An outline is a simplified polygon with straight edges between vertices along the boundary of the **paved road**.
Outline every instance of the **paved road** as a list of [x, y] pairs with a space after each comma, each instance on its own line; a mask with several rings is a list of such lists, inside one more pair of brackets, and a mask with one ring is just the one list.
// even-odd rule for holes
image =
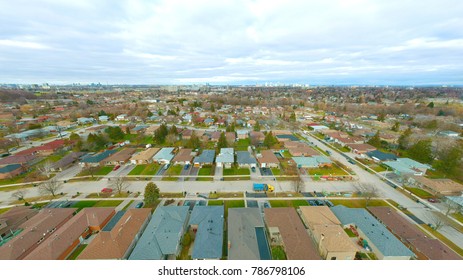
[[76, 164], [57, 174], [54, 178], [58, 180], [68, 180], [74, 177], [79, 173], [82, 171], [82, 167], [77, 164]]

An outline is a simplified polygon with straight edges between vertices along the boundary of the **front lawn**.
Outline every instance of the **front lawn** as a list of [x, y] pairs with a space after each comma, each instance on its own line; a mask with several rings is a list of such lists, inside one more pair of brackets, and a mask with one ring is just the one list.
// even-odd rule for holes
[[224, 204], [224, 201], [222, 200], [209, 200], [207, 205], [210, 206], [214, 206], [219, 205], [219, 206]]
[[[103, 176], [109, 174], [114, 168], [114, 166], [97, 166], [93, 171], [93, 175], [98, 176]], [[85, 176], [91, 176], [92, 174], [89, 169], [84, 168], [80, 173], [76, 175], [76, 177]]]
[[[173, 165], [169, 167], [164, 174], [164, 176], [162, 179], [162, 181], [177, 181], [178, 179], [178, 177], [181, 173], [183, 166], [181, 165]], [[173, 176], [175, 177], [172, 177]]]
[[148, 165], [138, 165], [127, 174], [129, 175], [140, 175], [146, 167]]
[[405, 188], [405, 189], [411, 192], [417, 196], [424, 199], [432, 198], [433, 196], [433, 195], [426, 191], [420, 188], [406, 187]]
[[93, 206], [96, 207], [116, 207], [124, 201], [122, 200], [100, 200]]
[[214, 174], [214, 169], [211, 167], [201, 167], [198, 172], [198, 176], [196, 179], [198, 181], [213, 181], [213, 178], [211, 177], [198, 177], [200, 176], [213, 176]]
[[303, 200], [270, 200], [270, 205], [275, 208], [282, 207], [292, 207], [296, 208], [300, 206], [307, 206], [309, 205], [307, 201]]
[[312, 175], [349, 175], [339, 167], [337, 165], [333, 164], [332, 167], [313, 168], [309, 168], [307, 169], [309, 174]]
[[274, 176], [279, 176], [281, 173], [281, 169], [279, 168], [271, 168], [271, 170]]
[[91, 200], [93, 201], [79, 201], [72, 206], [74, 208], [78, 208], [77, 212], [78, 211], [82, 210], [83, 208], [94, 207], [94, 205], [99, 201], [95, 201]]
[[[365, 199], [330, 199], [331, 202], [335, 205], [343, 205], [350, 208], [365, 208], [366, 204]], [[368, 206], [368, 207], [383, 206], [389, 206], [389, 204], [383, 200], [373, 199], [369, 201]]]
[[250, 175], [250, 171], [249, 168], [239, 168], [234, 167], [230, 168], [227, 168], [223, 169], [223, 176], [229, 176], [246, 175]]

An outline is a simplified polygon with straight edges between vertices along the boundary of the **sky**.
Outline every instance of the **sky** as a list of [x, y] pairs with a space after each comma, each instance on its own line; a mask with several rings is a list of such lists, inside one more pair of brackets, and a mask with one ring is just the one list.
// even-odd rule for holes
[[0, 0], [0, 83], [44, 83], [59, 84], [82, 83], [123, 84], [235, 84], [291, 83], [340, 85], [345, 84], [376, 85], [463, 85], [463, 1], [459, 0], [265, 0], [246, 1], [242, 0], [189, 0], [142, 1], [134, 0], [45, 0], [15, 1]]

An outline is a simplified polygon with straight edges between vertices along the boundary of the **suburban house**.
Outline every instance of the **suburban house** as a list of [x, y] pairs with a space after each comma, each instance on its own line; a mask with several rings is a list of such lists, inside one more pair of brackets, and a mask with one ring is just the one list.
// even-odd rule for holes
[[319, 252], [323, 259], [330, 260], [354, 260], [357, 251], [357, 247], [343, 229], [340, 222], [327, 206], [314, 207], [306, 206], [301, 206], [300, 209], [301, 217], [307, 227], [312, 238], [318, 246]]
[[320, 154], [306, 144], [301, 142], [299, 142], [289, 140], [284, 142], [284, 146], [289, 152], [292, 156], [300, 157], [301, 156], [315, 156]]
[[181, 241], [187, 227], [187, 223], [189, 212], [189, 206], [159, 206], [156, 209], [151, 219], [136, 245], [129, 258], [129, 260], [151, 260], [174, 259], [180, 254], [181, 248]]
[[248, 167], [249, 168], [256, 167], [257, 165], [257, 160], [247, 151], [238, 151], [236, 152], [237, 158], [237, 163], [240, 168]]
[[210, 140], [214, 142], [218, 142], [218, 141], [220, 137], [222, 132], [220, 131], [215, 131], [211, 133], [210, 136]]
[[2, 166], [14, 164], [19, 164], [26, 167], [34, 164], [41, 159], [36, 156], [37, 155], [26, 155], [20, 156], [16, 155], [13, 155], [0, 159], [0, 166]]
[[151, 209], [147, 208], [142, 208], [140, 209], [128, 209], [125, 213], [110, 231], [100, 231], [95, 237], [76, 259], [127, 259], [135, 245], [141, 233], [147, 225], [151, 215]]
[[437, 135], [447, 137], [459, 137], [459, 133], [454, 131], [441, 131], [437, 133]]
[[114, 208], [97, 207], [83, 209], [52, 234], [53, 235], [43, 242], [27, 256], [23, 259], [32, 260], [61, 260], [66, 259], [83, 240], [94, 232], [100, 231], [104, 227], [115, 213]]
[[274, 132], [275, 136], [279, 142], [296, 141], [300, 140], [295, 136], [291, 134], [287, 134], [283, 133]]
[[80, 125], [91, 124], [97, 121], [92, 117], [91, 118], [81, 117], [77, 119], [77, 123]]
[[425, 174], [426, 174], [427, 169], [431, 168], [430, 167], [429, 165], [423, 164], [411, 159], [407, 158], [399, 158], [395, 161], [390, 161], [384, 162], [384, 164], [390, 167], [391, 167], [395, 174], [400, 175], [412, 175], [421, 176]]
[[251, 138], [251, 143], [263, 143], [265, 136], [263, 132], [257, 131], [251, 131], [249, 134], [250, 140]]
[[271, 245], [283, 246], [288, 260], [319, 260], [321, 259], [316, 248], [295, 209], [291, 207], [284, 207], [280, 208], [264, 208], [265, 220], [269, 234]]
[[224, 206], [198, 206], [200, 205], [194, 207], [189, 221], [190, 229], [190, 233], [194, 238], [192, 257], [194, 259], [220, 259], [222, 256], [222, 252], [224, 229]]
[[16, 176], [21, 174], [26, 171], [26, 170], [23, 165], [19, 164], [9, 164], [11, 165], [0, 166], [0, 179], [7, 179], [12, 178]]
[[66, 148], [64, 147], [69, 148], [70, 146], [68, 143], [67, 145], [65, 140], [59, 139], [60, 140], [55, 140], [47, 143], [40, 146], [30, 148], [17, 153], [15, 154], [19, 156], [21, 155], [36, 154], [37, 154], [41, 156], [48, 156], [60, 150]]
[[235, 143], [236, 139], [236, 133], [234, 132], [226, 132], [225, 135], [227, 142], [229, 145], [233, 145]]
[[112, 155], [116, 153], [116, 151], [114, 150], [106, 150], [97, 154], [88, 154], [84, 156], [80, 159], [79, 165], [83, 166], [81, 167], [97, 166], [104, 165], [103, 160]]
[[52, 163], [50, 169], [50, 171], [55, 172], [59, 172], [64, 170], [64, 169], [80, 160], [80, 158], [86, 154], [87, 153], [81, 152], [71, 152], [71, 153], [65, 156], [56, 162]]
[[269, 247], [265, 232], [265, 227], [261, 213], [258, 208], [230, 208], [228, 211], [228, 260], [270, 260], [271, 258]]
[[201, 154], [200, 155], [195, 157], [193, 162], [195, 167], [201, 167], [204, 165], [210, 165], [214, 163], [215, 155], [215, 150], [203, 150]]
[[413, 186], [419, 187], [424, 189], [430, 192], [435, 195], [444, 196], [461, 196], [463, 192], [463, 185], [450, 179], [430, 179], [423, 176], [410, 176], [407, 181]]
[[115, 120], [118, 121], [123, 121], [127, 120], [127, 114], [121, 114], [117, 116], [116, 116]]
[[342, 205], [338, 205], [330, 209], [337, 217], [344, 227], [348, 227], [352, 226], [358, 234], [361, 239], [364, 248], [370, 248], [379, 260], [409, 260], [415, 255], [391, 233], [387, 230], [385, 226], [379, 222], [366, 210], [362, 208], [349, 208]]
[[257, 154], [257, 161], [258, 161], [261, 168], [278, 168], [279, 166], [279, 161], [277, 157], [275, 155], [273, 151], [274, 150], [265, 150], [261, 151], [261, 154]]
[[98, 119], [99, 122], [108, 122], [109, 120], [109, 116], [103, 115], [101, 116], [99, 116]]
[[159, 148], [149, 148], [147, 149], [142, 151], [138, 153], [133, 155], [130, 159], [130, 162], [133, 164], [149, 164], [153, 162], [153, 158], [155, 154], [159, 151]]
[[365, 143], [359, 144], [352, 143], [350, 144], [345, 145], [354, 153], [361, 155], [367, 154], [368, 152], [372, 152], [376, 150], [376, 147], [373, 146]]
[[163, 148], [153, 157], [153, 161], [162, 164], [167, 164], [171, 162], [171, 161], [174, 157], [174, 152], [176, 148], [171, 148]]
[[0, 260], [16, 260], [23, 259], [49, 237], [53, 236], [54, 232], [62, 226], [73, 217], [74, 212], [78, 209], [75, 208], [47, 208], [42, 210], [30, 219], [26, 221], [17, 228], [22, 229], [23, 230], [0, 248]]
[[443, 260], [461, 260], [462, 258], [451, 249], [437, 239], [430, 238], [396, 211], [389, 207], [368, 207], [368, 210], [378, 219], [396, 236], [401, 239], [401, 241], [408, 245], [416, 254], [418, 259]]
[[38, 213], [38, 210], [29, 207], [23, 206], [18, 206], [12, 208], [6, 212], [0, 215], [0, 243], [3, 239], [12, 235], [16, 232], [21, 224], [30, 219]]
[[173, 161], [172, 159], [173, 164], [182, 164], [180, 165], [192, 164], [193, 159], [196, 154], [192, 149], [181, 149], [173, 159]]
[[374, 150], [374, 151], [367, 152], [366, 155], [370, 157], [372, 159], [377, 162], [392, 161], [393, 161], [397, 160], [397, 156], [393, 154], [387, 153], [382, 152], [378, 150]]
[[327, 167], [331, 167], [333, 162], [327, 157], [325, 156], [317, 155], [319, 156], [305, 157], [292, 157], [298, 168], [312, 168]]
[[247, 139], [249, 134], [249, 130], [237, 130], [237, 133], [238, 139]]
[[234, 149], [232, 148], [221, 148], [219, 155], [217, 155], [216, 159], [216, 163], [218, 167], [231, 168], [235, 161], [234, 160]]
[[111, 155], [102, 161], [106, 165], [119, 165], [127, 163], [135, 152], [137, 150], [134, 148], [125, 148]]

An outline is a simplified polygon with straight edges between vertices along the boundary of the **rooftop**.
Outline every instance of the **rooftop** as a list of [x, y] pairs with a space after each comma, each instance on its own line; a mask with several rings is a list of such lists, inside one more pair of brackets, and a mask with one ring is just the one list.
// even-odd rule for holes
[[224, 206], [194, 206], [189, 223], [191, 225], [198, 225], [192, 256], [193, 259], [220, 259], [222, 256], [222, 251], [224, 227]]

